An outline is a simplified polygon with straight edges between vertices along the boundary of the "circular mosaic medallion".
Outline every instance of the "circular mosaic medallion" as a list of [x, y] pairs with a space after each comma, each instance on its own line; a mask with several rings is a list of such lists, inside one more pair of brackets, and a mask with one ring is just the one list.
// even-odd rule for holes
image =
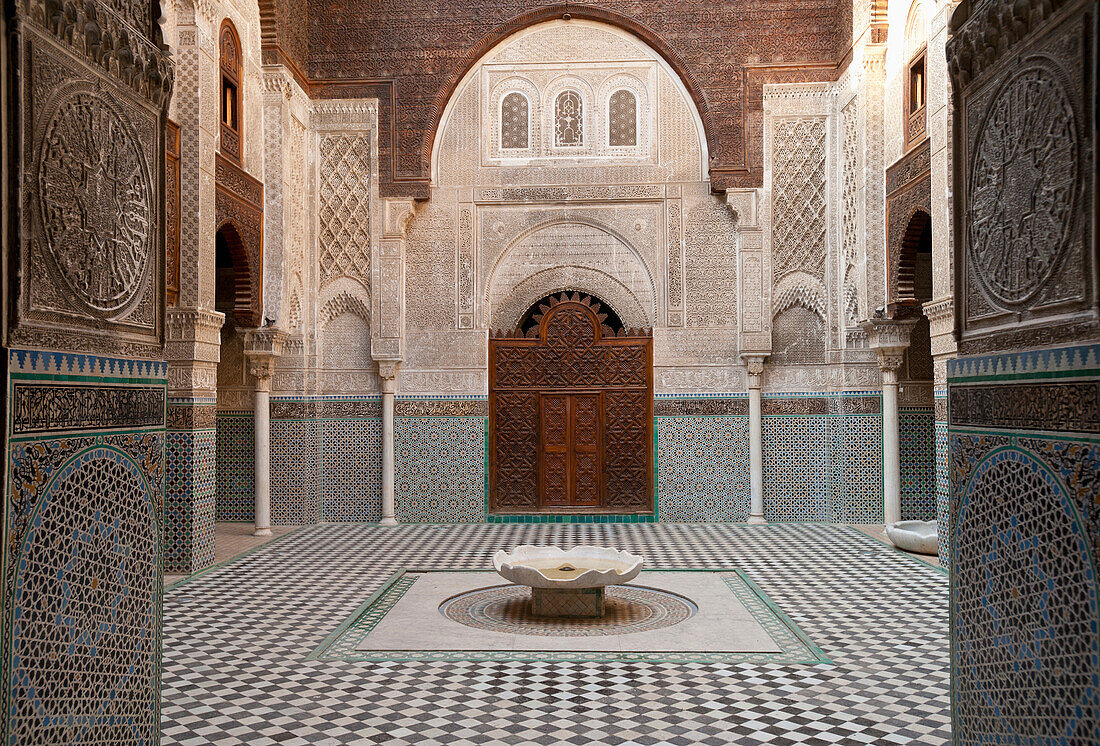
[[647, 587], [628, 585], [607, 586], [605, 594], [605, 616], [597, 619], [558, 619], [533, 616], [531, 609], [531, 589], [525, 586], [508, 585], [483, 588], [450, 598], [440, 606], [440, 612], [448, 619], [478, 629], [513, 634], [572, 637], [626, 634], [668, 628], [685, 620], [696, 614], [697, 606], [689, 600], [675, 594]]

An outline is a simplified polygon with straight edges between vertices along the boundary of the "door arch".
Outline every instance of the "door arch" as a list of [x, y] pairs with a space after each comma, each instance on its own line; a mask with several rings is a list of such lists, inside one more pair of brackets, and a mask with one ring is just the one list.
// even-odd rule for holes
[[653, 509], [652, 331], [616, 327], [617, 316], [602, 311], [601, 302], [578, 293], [562, 294], [537, 303], [512, 331], [492, 335], [489, 347], [490, 404], [490, 511], [497, 514], [573, 513], [651, 514]]

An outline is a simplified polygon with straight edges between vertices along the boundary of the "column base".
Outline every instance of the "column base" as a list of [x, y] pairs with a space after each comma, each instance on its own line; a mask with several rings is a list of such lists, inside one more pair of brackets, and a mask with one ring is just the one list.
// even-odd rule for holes
[[391, 517], [387, 517], [380, 520], [379, 525], [386, 526], [395, 526], [399, 525], [395, 518]]
[[271, 536], [272, 532], [270, 528], [256, 528], [251, 535], [256, 536]]
[[762, 525], [767, 523], [765, 517], [761, 514], [753, 514], [748, 517], [747, 523], [751, 525]]

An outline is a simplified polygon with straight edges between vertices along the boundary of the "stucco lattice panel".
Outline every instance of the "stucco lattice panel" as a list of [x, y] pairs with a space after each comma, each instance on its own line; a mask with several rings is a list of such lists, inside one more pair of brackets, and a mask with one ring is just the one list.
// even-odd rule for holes
[[339, 276], [354, 277], [368, 287], [371, 267], [369, 212], [370, 190], [370, 140], [365, 135], [322, 135], [319, 146], [320, 164], [319, 208], [320, 212], [319, 265], [322, 285]]
[[821, 364], [825, 362], [825, 320], [818, 313], [801, 305], [795, 305], [778, 314], [773, 321], [773, 349], [767, 363], [777, 365], [796, 365]]
[[764, 505], [765, 518], [770, 521], [828, 521], [828, 477], [826, 416], [765, 416], [762, 423], [762, 441]]
[[215, 513], [217, 521], [252, 521], [254, 516], [254, 427], [252, 414], [218, 414], [217, 419], [217, 432], [215, 446]]
[[376, 419], [356, 419], [352, 420], [324, 420], [322, 426], [322, 520], [329, 521], [378, 522], [381, 518], [381, 421]]
[[684, 98], [671, 77], [663, 70], [659, 70], [659, 98], [660, 158], [662, 170], [667, 171], [669, 180], [681, 179], [685, 181], [693, 181], [704, 177], [699, 168], [706, 168], [702, 161], [702, 143], [690, 102]]
[[858, 255], [859, 241], [858, 237], [859, 229], [858, 142], [859, 138], [858, 123], [858, 97], [854, 97], [842, 110], [843, 137], [842, 142], [842, 160], [843, 164], [841, 206], [841, 241], [843, 249], [842, 288], [842, 308], [844, 324], [853, 327], [861, 318], [857, 285], [854, 273]]
[[825, 118], [783, 119], [775, 123], [773, 156], [772, 243], [774, 277], [777, 282], [790, 272], [800, 271], [824, 281], [827, 218], [826, 214], [825, 145], [826, 131]]
[[481, 522], [485, 520], [486, 479], [485, 468], [486, 458], [485, 419], [480, 417], [430, 418], [398, 417], [395, 421], [395, 506], [397, 520], [408, 523], [441, 523]]
[[433, 199], [410, 222], [406, 244], [406, 304], [406, 320], [409, 327], [439, 330], [456, 328], [455, 282], [456, 272], [456, 220], [454, 204]]
[[559, 59], [565, 60], [616, 61], [647, 60], [651, 55], [642, 45], [625, 36], [592, 26], [583, 26], [580, 33], [567, 25], [549, 28], [524, 36], [509, 44], [494, 58], [494, 62], [505, 63], [527, 63], [533, 60]]
[[371, 335], [369, 323], [356, 313], [346, 312], [329, 321], [324, 327], [322, 350], [322, 367], [326, 370], [362, 370], [371, 368], [373, 364], [371, 354]]
[[749, 509], [748, 417], [683, 416], [679, 417], [660, 417], [656, 420], [658, 451], [658, 514], [662, 521], [685, 522], [719, 522], [746, 521]]
[[692, 327], [737, 327], [737, 252], [734, 221], [729, 209], [715, 198], [705, 197], [703, 202], [688, 212], [685, 223], [685, 285], [687, 293], [686, 325]]
[[94, 447], [83, 452], [62, 468], [42, 497], [20, 553], [14, 588], [14, 621], [11, 627], [11, 686], [7, 729], [12, 744], [57, 744], [78, 742], [94, 732], [97, 743], [153, 743], [158, 737], [161, 584], [155, 490], [134, 462], [109, 447]]

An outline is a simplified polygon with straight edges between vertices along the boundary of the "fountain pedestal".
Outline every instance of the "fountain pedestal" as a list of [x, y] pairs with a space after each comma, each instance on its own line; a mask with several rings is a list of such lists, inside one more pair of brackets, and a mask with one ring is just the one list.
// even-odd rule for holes
[[604, 587], [559, 589], [532, 587], [532, 614], [537, 617], [578, 618], [602, 618], [604, 614]]

